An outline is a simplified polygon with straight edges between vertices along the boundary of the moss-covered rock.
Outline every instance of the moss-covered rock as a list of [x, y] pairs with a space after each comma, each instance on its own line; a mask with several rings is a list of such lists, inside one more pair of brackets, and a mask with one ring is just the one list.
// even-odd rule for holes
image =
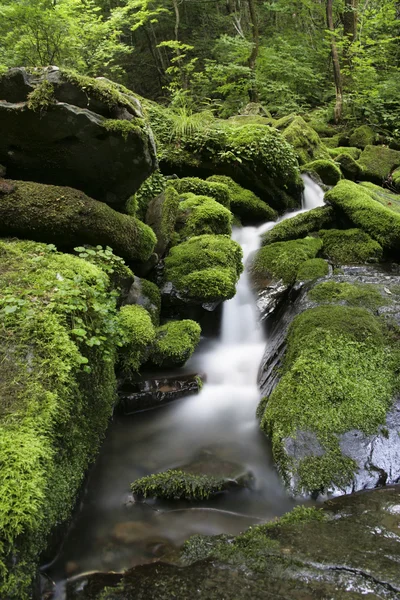
[[262, 235], [262, 244], [265, 245], [275, 242], [287, 241], [305, 237], [311, 233], [319, 230], [328, 228], [334, 225], [335, 221], [335, 213], [331, 206], [319, 207], [280, 222], [272, 229]]
[[150, 361], [160, 367], [168, 367], [183, 366], [193, 353], [200, 339], [201, 327], [194, 321], [186, 319], [179, 321], [171, 321], [160, 327], [156, 331], [156, 337], [151, 352]]
[[282, 119], [275, 124], [275, 127], [282, 130], [283, 137], [293, 146], [300, 164], [305, 164], [317, 159], [329, 159], [329, 154], [320, 139], [316, 131], [306, 123], [301, 116], [294, 116]]
[[358, 160], [361, 154], [361, 150], [359, 148], [353, 147], [346, 147], [340, 146], [332, 149], [328, 149], [329, 153], [331, 157], [336, 159], [336, 157], [342, 154], [346, 154], [350, 156], [355, 160]]
[[393, 170], [400, 166], [400, 152], [383, 146], [377, 146], [367, 145], [359, 158], [359, 163], [363, 171], [363, 179], [369, 180], [380, 185], [391, 174]]
[[350, 137], [349, 141], [349, 145], [355, 147], [362, 149], [369, 145], [373, 145], [375, 142], [377, 137], [375, 133], [371, 127], [367, 125], [362, 125], [354, 130]]
[[7, 180], [7, 185], [11, 186], [7, 193], [0, 193], [0, 234], [5, 235], [12, 235], [56, 244], [59, 248], [71, 249], [75, 246], [83, 244], [110, 246], [116, 254], [130, 261], [143, 261], [149, 258], [155, 245], [156, 237], [149, 227], [137, 219], [117, 212], [105, 204], [88, 197], [83, 192], [70, 188], [28, 182]]
[[150, 315], [144, 307], [139, 305], [125, 305], [120, 310], [118, 315], [119, 337], [119, 365], [125, 376], [129, 376], [139, 371], [141, 365], [146, 362], [150, 354], [151, 348], [156, 336], [154, 326]]
[[400, 249], [400, 215], [373, 199], [366, 189], [361, 186], [347, 180], [343, 180], [327, 193], [326, 200], [332, 204], [335, 208], [341, 212], [357, 227], [361, 228], [380, 244], [384, 249]]
[[177, 469], [172, 469], [161, 473], [146, 476], [132, 483], [131, 488], [133, 494], [144, 497], [153, 497], [166, 499], [205, 500], [222, 491], [222, 482], [215, 478], [210, 476], [187, 473]]
[[392, 174], [392, 178], [395, 189], [400, 193], [400, 168], [397, 168]]
[[359, 264], [373, 262], [378, 262], [382, 257], [383, 252], [382, 247], [379, 243], [370, 237], [365, 231], [358, 229], [339, 230], [335, 229], [324, 231], [320, 231], [319, 235], [323, 241], [323, 253], [334, 265], [340, 265]]
[[31, 586], [40, 554], [44, 549], [51, 531], [70, 517], [79, 487], [89, 464], [94, 458], [112, 412], [116, 385], [114, 373], [116, 306], [116, 297], [110, 293], [110, 280], [101, 268], [78, 257], [56, 252], [54, 247], [29, 241], [0, 241], [0, 318], [1, 322], [0, 397], [0, 597], [14, 600], [26, 600], [32, 597]]
[[336, 164], [333, 161], [325, 159], [320, 159], [308, 163], [302, 167], [302, 172], [315, 172], [320, 178], [324, 184], [334, 186], [342, 177], [340, 170]]
[[194, 237], [172, 248], [165, 261], [165, 273], [164, 278], [166, 282], [171, 282], [184, 297], [196, 300], [209, 301], [219, 301], [228, 299], [234, 296], [236, 283], [243, 268], [242, 261], [242, 252], [239, 244], [225, 236], [203, 235]]
[[319, 258], [315, 258], [304, 261], [300, 266], [297, 272], [297, 280], [302, 281], [313, 280], [328, 275], [329, 271], [329, 266], [327, 262], [323, 259]]
[[373, 310], [388, 303], [388, 299], [383, 297], [379, 289], [372, 285], [368, 284], [331, 281], [326, 281], [318, 284], [309, 291], [308, 296], [311, 300], [320, 304], [331, 303], [343, 303], [349, 306], [361, 307]]
[[359, 184], [363, 190], [368, 192], [373, 199], [380, 203], [380, 204], [397, 213], [400, 213], [400, 196], [397, 194], [389, 190], [377, 185], [370, 182], [362, 182]]
[[[262, 404], [262, 415], [261, 425], [272, 441], [274, 457], [284, 478], [295, 493], [318, 493], [334, 487], [345, 489], [351, 482], [357, 467], [356, 461], [341, 452], [338, 436], [352, 429], [367, 433], [377, 432], [379, 427], [385, 424], [386, 414], [392, 403], [397, 384], [396, 375], [396, 342], [392, 342], [384, 324], [367, 309], [336, 305], [310, 308], [295, 318], [290, 328], [287, 340], [287, 347], [280, 381], [266, 402]], [[308, 455], [298, 455], [293, 451], [297, 444], [308, 447]]]
[[225, 184], [229, 191], [230, 199], [230, 207], [233, 214], [239, 216], [242, 223], [246, 224], [257, 223], [262, 221], [275, 220], [277, 217], [277, 212], [264, 202], [250, 190], [244, 188], [234, 181], [231, 177], [220, 175], [210, 176], [207, 181], [214, 183]]
[[191, 193], [183, 195], [179, 204], [179, 208], [176, 225], [176, 231], [178, 232], [180, 241], [184, 241], [194, 236], [205, 234], [214, 234], [231, 235], [232, 229], [232, 215], [230, 211], [212, 198], [205, 196], [198, 196]]
[[124, 212], [138, 218], [143, 221], [145, 220], [148, 207], [151, 201], [161, 195], [165, 191], [168, 179], [163, 176], [161, 172], [157, 169], [149, 178], [144, 181], [137, 192], [128, 199]]
[[262, 287], [262, 282], [270, 281], [272, 279], [282, 279], [284, 284], [291, 284], [296, 280], [298, 271], [302, 263], [316, 256], [322, 246], [322, 241], [317, 238], [307, 237], [303, 239], [299, 239], [283, 242], [276, 242], [263, 247], [254, 256], [250, 269], [252, 279], [257, 287]]
[[344, 177], [353, 181], [361, 179], [363, 175], [363, 169], [359, 164], [353, 157], [346, 153], [343, 153], [336, 156], [335, 160], [339, 165]]
[[179, 197], [178, 193], [173, 186], [167, 185], [165, 190], [158, 196], [154, 198], [148, 203], [145, 220], [147, 224], [151, 227], [157, 237], [157, 241], [154, 250], [159, 256], [163, 256], [171, 243], [174, 234], [176, 221], [178, 216], [179, 208]]
[[[212, 198], [229, 210], [231, 197], [230, 191], [224, 179], [224, 178], [214, 180], [210, 178], [206, 181], [196, 177], [188, 177], [186, 178], [171, 180], [171, 183], [180, 194], [190, 192], [199, 196], [207, 196]], [[228, 177], [227, 180], [232, 181]]]

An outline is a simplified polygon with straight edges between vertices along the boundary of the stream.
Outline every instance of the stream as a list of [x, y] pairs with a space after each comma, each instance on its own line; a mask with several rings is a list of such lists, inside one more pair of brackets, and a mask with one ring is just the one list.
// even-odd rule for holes
[[[195, 533], [211, 535], [223, 533], [237, 534], [251, 525], [277, 517], [291, 510], [296, 502], [288, 496], [274, 468], [269, 441], [259, 428], [255, 413], [260, 397], [257, 382], [258, 369], [268, 341], [259, 322], [254, 299], [245, 270], [239, 280], [235, 297], [224, 303], [220, 337], [216, 340], [204, 340], [187, 365], [191, 372], [206, 373], [206, 383], [198, 396], [190, 396], [160, 408], [127, 416], [115, 416], [89, 478], [79, 511], [55, 561], [45, 568], [46, 576], [56, 583], [54, 600], [66, 600], [66, 580], [93, 571], [122, 571], [137, 565], [174, 555], [185, 540]], [[157, 501], [134, 503], [129, 492], [130, 483], [139, 477], [190, 463], [201, 453], [211, 459], [237, 464], [243, 472], [252, 473], [252, 485], [219, 495], [207, 501], [197, 503]], [[249, 256], [259, 248], [261, 234], [275, 226], [275, 221], [256, 227], [234, 228], [233, 237], [243, 247], [244, 265]], [[282, 216], [281, 220], [323, 205], [323, 191], [307, 176], [303, 176], [305, 189], [302, 209]]]

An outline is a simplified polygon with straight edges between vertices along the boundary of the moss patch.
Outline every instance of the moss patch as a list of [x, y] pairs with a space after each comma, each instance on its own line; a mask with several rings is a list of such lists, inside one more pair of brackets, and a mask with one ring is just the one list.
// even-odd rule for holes
[[358, 148], [363, 149], [369, 145], [373, 145], [377, 137], [375, 133], [372, 128], [367, 125], [362, 125], [354, 130], [350, 137], [349, 141], [349, 145]]
[[231, 195], [228, 187], [223, 180], [207, 180], [207, 181], [194, 177], [188, 177], [186, 178], [171, 180], [171, 183], [179, 193], [186, 193], [190, 192], [196, 195], [210, 197], [226, 208], [230, 210], [230, 203]]
[[291, 240], [300, 238], [320, 229], [329, 227], [333, 225], [335, 221], [335, 215], [332, 207], [325, 206], [319, 207], [280, 222], [275, 225], [274, 228], [267, 232], [262, 237], [262, 244], [266, 245], [274, 242]]
[[299, 268], [297, 274], [297, 280], [302, 281], [313, 280], [328, 275], [329, 271], [329, 267], [327, 262], [320, 258], [313, 258], [315, 259], [310, 259], [302, 263]]
[[240, 245], [225, 236], [203, 235], [194, 237], [187, 241], [172, 248], [165, 261], [165, 280], [173, 283], [179, 291], [195, 299], [202, 299], [206, 301], [215, 301], [228, 299], [234, 296], [236, 283], [243, 268], [242, 262], [242, 253]]
[[308, 237], [302, 240], [295, 240], [284, 242], [276, 242], [262, 248], [257, 252], [251, 266], [251, 271], [252, 277], [256, 282], [262, 279], [282, 279], [284, 283], [289, 284], [293, 283], [296, 279], [299, 268], [304, 262], [316, 256], [322, 246], [322, 241], [316, 238]]
[[[306, 123], [302, 117], [295, 116], [283, 130], [283, 136], [294, 148], [300, 164], [305, 164], [318, 159], [329, 159], [329, 155], [315, 130]], [[278, 128], [281, 128], [283, 124], [280, 120], [279, 122], [274, 125]]]
[[116, 336], [116, 297], [110, 291], [110, 280], [100, 268], [80, 258], [56, 252], [54, 246], [29, 242], [0, 241], [0, 333], [1, 337], [0, 472], [0, 597], [18, 600], [31, 598], [30, 585], [40, 553], [44, 548], [50, 531], [69, 517], [75, 501], [75, 497], [89, 463], [93, 460], [107, 425], [115, 398], [114, 351]]
[[353, 181], [357, 180], [362, 178], [363, 172], [362, 168], [356, 160], [348, 154], [342, 153], [337, 156], [335, 160], [339, 165], [344, 177]]
[[150, 314], [143, 306], [137, 305], [128, 305], [122, 307], [118, 315], [119, 327], [119, 344], [120, 348], [119, 355], [119, 364], [124, 374], [129, 376], [139, 371], [141, 365], [148, 359], [153, 341], [155, 341], [156, 335]]
[[386, 179], [395, 168], [400, 166], [400, 151], [393, 150], [383, 146], [376, 146], [368, 145], [362, 153], [359, 159], [359, 163], [363, 170], [363, 178], [371, 181], [380, 185]]
[[46, 110], [49, 106], [55, 102], [54, 91], [54, 86], [47, 80], [43, 80], [33, 91], [28, 94], [27, 105], [30, 110], [37, 111], [41, 111]]
[[153, 323], [153, 325], [158, 326], [159, 322], [161, 307], [161, 296], [160, 291], [156, 284], [152, 282], [145, 279], [140, 280], [141, 289], [143, 296], [149, 300], [149, 304], [145, 306], [146, 309], [149, 313]]
[[199, 500], [205, 500], [218, 493], [222, 490], [222, 482], [214, 477], [206, 475], [197, 475], [185, 472], [176, 469], [172, 469], [161, 473], [150, 475], [137, 480], [131, 484], [131, 491], [138, 496], [168, 499], [183, 499], [192, 501]]
[[321, 179], [324, 184], [329, 185], [335, 185], [342, 177], [341, 173], [339, 168], [333, 161], [324, 159], [320, 159], [308, 163], [302, 167], [302, 172], [315, 172]]
[[156, 337], [150, 357], [151, 362], [161, 367], [183, 366], [193, 353], [200, 339], [201, 328], [197, 323], [191, 320], [183, 320], [181, 321], [172, 321], [158, 328], [156, 332]]
[[384, 206], [397, 213], [400, 213], [400, 195], [393, 193], [387, 189], [381, 187], [370, 182], [363, 182], [359, 184], [363, 189], [369, 193], [372, 198]]
[[373, 310], [388, 303], [387, 297], [385, 299], [375, 285], [363, 284], [358, 283], [352, 284], [345, 282], [327, 281], [316, 285], [308, 294], [310, 299], [318, 303], [344, 303], [350, 306], [363, 307]]
[[333, 230], [321, 231], [318, 233], [323, 241], [323, 253], [334, 265], [360, 264], [370, 262], [378, 262], [382, 257], [383, 250], [380, 244], [363, 231], [359, 229], [338, 230], [332, 229]]
[[230, 211], [213, 199], [206, 196], [198, 196], [190, 193], [185, 195], [185, 199], [180, 202], [176, 226], [181, 242], [191, 237], [204, 234], [214, 234], [231, 235], [232, 225], [232, 215]]
[[167, 183], [166, 178], [162, 175], [160, 171], [156, 171], [147, 179], [143, 183], [135, 195], [135, 200], [133, 204], [131, 201], [131, 206], [134, 206], [134, 213], [131, 212], [131, 208], [128, 204], [126, 212], [133, 216], [137, 216], [140, 220], [145, 220], [147, 209], [149, 204], [152, 199], [160, 195], [165, 190]]
[[63, 187], [20, 181], [10, 182], [13, 186], [13, 192], [0, 195], [0, 232], [4, 235], [12, 235], [57, 244], [58, 247], [71, 249], [75, 246], [85, 243], [95, 246], [99, 244], [111, 247], [117, 255], [130, 260], [147, 260], [153, 251], [156, 239], [151, 229], [136, 218], [115, 211], [107, 205], [88, 197], [84, 193], [69, 187]]
[[344, 147], [340, 146], [333, 149], [329, 149], [329, 153], [331, 157], [336, 159], [337, 156], [344, 154], [349, 156], [355, 160], [358, 160], [361, 154], [361, 150], [359, 148], [353, 147]]

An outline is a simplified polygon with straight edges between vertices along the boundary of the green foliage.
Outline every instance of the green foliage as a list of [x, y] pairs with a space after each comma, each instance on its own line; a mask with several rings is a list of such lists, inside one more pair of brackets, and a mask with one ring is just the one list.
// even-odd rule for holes
[[324, 184], [331, 186], [335, 185], [342, 177], [341, 172], [338, 166], [333, 161], [324, 159], [319, 159], [306, 164], [302, 168], [302, 172], [313, 172], [317, 174], [321, 179]]
[[222, 180], [213, 180], [209, 178], [207, 181], [194, 177], [186, 177], [186, 178], [171, 180], [171, 183], [180, 194], [191, 192], [196, 195], [201, 196], [207, 196], [212, 198], [226, 208], [230, 210], [230, 190], [227, 184]]
[[173, 283], [179, 291], [188, 295], [189, 297], [206, 301], [215, 301], [228, 299], [234, 296], [236, 283], [243, 268], [242, 262], [242, 251], [239, 245], [226, 236], [218, 235], [203, 235], [194, 237], [172, 248], [165, 261], [165, 280]]
[[119, 340], [118, 345], [120, 346], [119, 357], [119, 361], [122, 371], [127, 375], [138, 372], [140, 367], [148, 358], [151, 348], [156, 336], [151, 317], [148, 312], [143, 306], [135, 305], [126, 305], [121, 308], [118, 315], [119, 333]]
[[208, 178], [207, 182], [210, 182], [214, 185], [224, 185], [228, 188], [230, 199], [230, 206], [231, 210], [235, 215], [239, 216], [244, 223], [251, 223], [263, 221], [271, 221], [277, 219], [277, 212], [259, 198], [251, 191], [242, 187], [231, 178], [223, 175], [214, 175]]
[[215, 477], [204, 475], [197, 475], [189, 473], [176, 469], [170, 469], [170, 470], [157, 474], [150, 475], [137, 480], [131, 484], [131, 489], [133, 493], [144, 497], [154, 497], [166, 499], [182, 499], [192, 501], [205, 500], [221, 491], [222, 487], [222, 482]]
[[45, 110], [55, 101], [54, 94], [54, 88], [52, 84], [48, 81], [44, 80], [31, 92], [28, 95], [28, 102], [27, 104], [29, 109], [35, 111], [41, 111]]
[[301, 264], [298, 270], [297, 275], [297, 280], [302, 281], [313, 280], [328, 275], [329, 271], [329, 267], [327, 262], [320, 258], [316, 258], [307, 260]]
[[282, 279], [285, 284], [292, 284], [296, 280], [298, 271], [302, 263], [316, 256], [322, 246], [321, 240], [317, 238], [307, 237], [303, 239], [280, 242], [275, 242], [260, 249], [256, 254], [251, 265], [251, 271], [252, 277], [255, 281], [271, 278], [278, 279]]
[[313, 209], [305, 213], [303, 213], [277, 223], [274, 228], [262, 235], [262, 244], [265, 245], [275, 242], [285, 241], [297, 239], [319, 230], [333, 225], [335, 220], [334, 210], [328, 206], [324, 206]]
[[191, 193], [185, 194], [179, 205], [179, 209], [177, 219], [177, 230], [181, 241], [185, 241], [191, 237], [204, 234], [214, 234], [231, 235], [232, 219], [232, 215], [230, 211], [213, 199], [206, 196], [198, 196]]
[[358, 162], [362, 169], [363, 175], [363, 179], [369, 180], [380, 185], [386, 179], [395, 168], [400, 166], [400, 151], [393, 150], [382, 146], [366, 146], [360, 157]]
[[[262, 429], [272, 438], [274, 456], [285, 478], [291, 468], [299, 479], [297, 492], [324, 491], [333, 484], [342, 488], [350, 482], [356, 464], [340, 454], [337, 435], [352, 429], [358, 429], [368, 434], [375, 432], [384, 422], [396, 388], [396, 353], [387, 341], [387, 333], [383, 324], [366, 309], [341, 306], [320, 306], [306, 311], [294, 319], [289, 331], [287, 351], [285, 356], [281, 380], [269, 398], [261, 422]], [[285, 438], [296, 435], [296, 431], [307, 431], [315, 433], [325, 452], [322, 456], [310, 455], [298, 464], [286, 455], [282, 445]]]
[[172, 321], [158, 328], [156, 332], [156, 338], [151, 352], [150, 361], [160, 367], [182, 366], [190, 357], [194, 351], [200, 339], [201, 328], [196, 322], [189, 320], [184, 320], [180, 321]]
[[146, 216], [146, 213], [149, 202], [154, 198], [160, 195], [166, 188], [167, 181], [160, 171], [155, 171], [149, 178], [145, 180], [135, 195], [137, 210], [136, 215], [139, 219], [144, 220]]
[[358, 264], [368, 262], [379, 262], [383, 254], [381, 245], [362, 230], [358, 229], [338, 230], [333, 229], [325, 231], [320, 231], [319, 234], [323, 241], [323, 253], [334, 265]]
[[388, 301], [382, 294], [376, 286], [368, 284], [362, 284], [358, 283], [352, 284], [345, 282], [327, 281], [319, 284], [312, 288], [308, 294], [309, 298], [318, 303], [344, 303], [350, 306], [363, 307], [373, 310], [388, 303]]
[[0, 419], [0, 496], [0, 595], [5, 598], [25, 600], [30, 596], [30, 585], [40, 553], [45, 547], [50, 531], [69, 517], [75, 502], [75, 497], [87, 468], [94, 457], [110, 416], [115, 398], [114, 347], [117, 334], [116, 311], [116, 295], [110, 292], [108, 275], [97, 266], [77, 257], [58, 253], [54, 246], [30, 242], [2, 241], [0, 245], [1, 274], [0, 279], [1, 390]]

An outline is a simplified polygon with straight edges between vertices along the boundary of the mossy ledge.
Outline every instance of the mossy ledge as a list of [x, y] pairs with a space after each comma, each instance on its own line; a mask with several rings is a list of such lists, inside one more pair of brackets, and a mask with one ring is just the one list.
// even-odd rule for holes
[[325, 205], [324, 207], [319, 207], [280, 222], [276, 224], [274, 228], [267, 232], [262, 237], [262, 245], [266, 245], [272, 243], [298, 239], [306, 236], [313, 232], [331, 227], [335, 224], [335, 214], [333, 208]]
[[56, 252], [55, 247], [28, 241], [6, 241], [0, 241], [0, 303], [1, 337], [0, 384], [2, 401], [0, 407], [0, 597], [12, 600], [28, 600], [40, 553], [45, 548], [52, 529], [69, 518], [85, 472], [96, 453], [107, 426], [115, 399], [114, 352], [116, 337], [116, 296], [110, 292], [110, 282], [105, 272], [97, 266], [77, 257]]
[[378, 262], [382, 259], [383, 251], [381, 245], [373, 239], [365, 232], [360, 229], [354, 229], [340, 230], [332, 229], [330, 230], [320, 230], [319, 235], [323, 241], [323, 254], [335, 265], [343, 265], [358, 264]]

